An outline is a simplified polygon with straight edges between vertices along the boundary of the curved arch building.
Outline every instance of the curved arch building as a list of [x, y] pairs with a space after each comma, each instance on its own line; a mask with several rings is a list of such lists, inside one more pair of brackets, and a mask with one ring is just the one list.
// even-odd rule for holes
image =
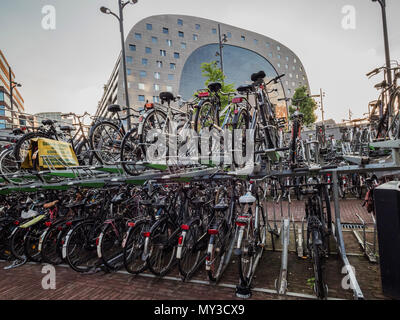
[[[228, 40], [224, 43], [223, 52], [223, 65], [224, 73], [227, 77], [226, 83], [233, 83], [236, 87], [243, 84], [250, 83], [250, 75], [263, 69], [269, 78], [284, 73], [286, 75], [277, 87], [278, 91], [273, 101], [281, 110], [286, 110], [286, 102], [278, 102], [278, 98], [292, 97], [296, 88], [303, 85], [310, 87], [304, 67], [299, 58], [295, 53], [281, 43], [268, 37], [229, 25], [206, 19], [182, 15], [157, 15], [143, 19], [132, 28], [126, 38], [126, 49], [129, 99], [131, 107], [143, 106], [146, 101], [157, 102], [159, 93], [163, 91], [172, 91], [175, 95], [180, 94], [186, 99], [190, 99], [195, 91], [204, 87], [205, 78], [201, 74], [200, 64], [204, 62], [219, 61], [219, 27], [221, 36]], [[121, 59], [121, 55], [118, 59], [98, 107], [97, 116], [107, 117], [107, 106], [113, 103], [125, 104]]]

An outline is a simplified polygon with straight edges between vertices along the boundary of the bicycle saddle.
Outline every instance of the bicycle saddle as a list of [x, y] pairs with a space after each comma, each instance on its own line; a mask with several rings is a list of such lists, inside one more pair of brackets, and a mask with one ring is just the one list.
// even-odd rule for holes
[[216, 92], [215, 93], [221, 90], [222, 88], [222, 84], [218, 82], [213, 82], [215, 83], [211, 83], [208, 85], [208, 89], [212, 92]]
[[67, 125], [65, 126], [60, 126], [60, 130], [63, 131], [65, 131], [70, 132], [74, 130], [74, 127]]
[[22, 129], [20, 128], [17, 128], [13, 129], [12, 133], [15, 135], [22, 135], [24, 133]]
[[242, 85], [237, 88], [237, 91], [240, 93], [244, 93], [253, 92], [254, 90], [254, 89], [253, 85]]
[[389, 85], [388, 84], [385, 79], [383, 82], [379, 83], [374, 86], [377, 90], [380, 90], [385, 88]]
[[109, 106], [108, 105], [107, 111], [108, 109], [108, 112], [112, 113], [116, 113], [122, 111], [122, 109], [120, 105], [114, 104]]
[[222, 202], [218, 203], [218, 204], [214, 206], [214, 210], [221, 211], [223, 211], [229, 208], [229, 207], [226, 203]]
[[42, 123], [44, 125], [52, 125], [58, 121], [47, 119], [45, 120], [43, 120]]
[[111, 203], [115, 204], [119, 204], [123, 202], [125, 198], [125, 194], [123, 193], [121, 193], [117, 195], [112, 198]]
[[166, 101], [164, 102], [170, 103], [171, 101], [175, 101], [175, 98], [171, 92], [161, 92], [159, 95], [161, 102], [162, 102]]
[[263, 79], [267, 76], [266, 75], [264, 71], [260, 71], [257, 73], [255, 73], [251, 75], [251, 79], [254, 83], [255, 82], [259, 80]]
[[242, 195], [239, 199], [239, 202], [242, 204], [250, 204], [256, 202], [256, 198], [250, 193], [252, 192], [247, 192], [243, 197]]

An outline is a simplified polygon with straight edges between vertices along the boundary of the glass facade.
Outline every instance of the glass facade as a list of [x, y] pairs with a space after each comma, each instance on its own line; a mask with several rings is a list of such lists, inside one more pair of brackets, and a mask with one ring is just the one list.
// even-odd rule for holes
[[[278, 75], [271, 63], [266, 59], [260, 55], [250, 50], [243, 48], [225, 44], [223, 53], [224, 63], [224, 71], [227, 77], [226, 83], [232, 83], [237, 87], [249, 82], [251, 74], [258, 71], [263, 70], [266, 74], [268, 78], [272, 78]], [[179, 92], [186, 100], [190, 99], [195, 91], [204, 87], [205, 78], [202, 77], [200, 65], [204, 62], [208, 62], [215, 61], [215, 52], [218, 51], [218, 44], [210, 44], [199, 48], [192, 53], [188, 58], [183, 68], [180, 83], [180, 87]]]

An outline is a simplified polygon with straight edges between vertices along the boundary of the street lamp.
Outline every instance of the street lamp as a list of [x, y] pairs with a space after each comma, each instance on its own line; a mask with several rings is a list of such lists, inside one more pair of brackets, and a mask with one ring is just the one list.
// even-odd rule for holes
[[[387, 20], [386, 15], [386, 0], [372, 0], [372, 2], [377, 2], [380, 4], [382, 11], [383, 28], [384, 38], [385, 52], [386, 64], [387, 68], [391, 68], [390, 52], [388, 36]], [[387, 75], [389, 87], [390, 87], [390, 91], [392, 91], [392, 75], [390, 70], [388, 70]]]
[[219, 52], [216, 52], [216, 56], [220, 56], [220, 68], [223, 75], [224, 75], [223, 64], [223, 51], [222, 53], [223, 47], [223, 43], [225, 43], [229, 40], [227, 40], [227, 35], [225, 34], [223, 34], [223, 39], [221, 39], [221, 31], [220, 24], [218, 24], [218, 29], [219, 47]]
[[118, 0], [119, 11], [119, 15], [116, 14], [109, 9], [110, 8], [102, 7], [101, 6], [100, 11], [105, 14], [110, 14], [116, 18], [119, 21], [121, 38], [122, 54], [122, 61], [124, 81], [125, 93], [125, 98], [127, 110], [127, 126], [129, 131], [131, 127], [130, 108], [129, 97], [128, 92], [128, 88], [127, 75], [126, 64], [125, 41], [123, 23], [123, 10], [127, 4], [136, 4], [139, 0], [127, 0], [129, 1]]
[[9, 68], [9, 76], [10, 98], [10, 106], [12, 126], [13, 126], [14, 122], [13, 102], [13, 92], [14, 88], [23, 86], [21, 84], [16, 82], [12, 80], [12, 71], [10, 66]]

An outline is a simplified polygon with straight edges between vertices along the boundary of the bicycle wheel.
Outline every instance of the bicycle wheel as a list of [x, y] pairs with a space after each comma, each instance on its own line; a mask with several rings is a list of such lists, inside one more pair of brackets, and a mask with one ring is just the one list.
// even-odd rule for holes
[[400, 122], [400, 118], [399, 120], [400, 114], [399, 115], [400, 109], [400, 88], [397, 88], [395, 92], [392, 95], [390, 99], [390, 108], [391, 112], [395, 115], [393, 118], [389, 118], [390, 121], [389, 126], [388, 134], [390, 139], [393, 140], [400, 138], [399, 136]]
[[28, 231], [28, 229], [27, 229], [16, 227], [16, 228], [12, 233], [12, 235], [10, 239], [10, 248], [11, 252], [15, 259], [22, 260], [26, 259], [26, 257], [24, 251], [24, 244], [25, 236]]
[[178, 238], [178, 234], [179, 230], [176, 230], [176, 228], [169, 220], [164, 220], [153, 228], [151, 232], [149, 247], [150, 248], [149, 252], [150, 252], [147, 262], [149, 269], [152, 273], [158, 276], [165, 276], [171, 268], [176, 260], [176, 247]]
[[96, 159], [101, 163], [105, 165], [111, 165], [120, 160], [121, 146], [124, 135], [121, 130], [117, 125], [112, 122], [108, 121], [99, 122], [93, 126], [89, 135], [90, 146]]
[[24, 246], [24, 251], [25, 255], [28, 259], [29, 260], [35, 262], [40, 262], [41, 260], [41, 254], [39, 250], [39, 243], [40, 237], [42, 233], [44, 230], [37, 226], [32, 227], [34, 228], [30, 228], [25, 237]]
[[150, 228], [149, 222], [141, 221], [143, 222], [138, 222], [133, 226], [129, 232], [125, 242], [123, 246], [124, 248], [123, 254], [124, 264], [125, 267], [128, 272], [134, 274], [139, 274], [147, 269], [147, 263], [142, 258], [144, 246], [145, 239], [143, 235], [144, 231]]
[[226, 266], [230, 259], [230, 248], [233, 243], [235, 233], [227, 225], [225, 221], [222, 221], [217, 229], [218, 233], [210, 237], [209, 247], [209, 255], [207, 258], [207, 264], [209, 264], [207, 272], [210, 281], [214, 282], [218, 282], [222, 276]]
[[237, 144], [235, 138], [237, 137], [235, 131], [232, 138], [233, 156], [234, 163], [236, 167], [243, 167], [247, 162], [242, 160], [248, 160], [247, 150], [247, 144], [253, 143], [253, 152], [254, 150], [254, 141], [247, 141], [247, 131], [250, 125], [250, 117], [246, 109], [242, 109], [239, 113], [237, 122], [234, 127], [234, 130], [242, 130], [241, 131], [241, 137], [242, 141], [238, 146], [234, 145]]
[[145, 168], [141, 168], [135, 164], [140, 161], [145, 161], [145, 156], [144, 149], [142, 145], [140, 145], [140, 139], [138, 135], [138, 131], [136, 127], [134, 127], [124, 136], [121, 147], [121, 152], [120, 159], [122, 162], [122, 166], [126, 173], [130, 175], [137, 175], [143, 172]]
[[327, 297], [327, 293], [326, 286], [324, 282], [322, 261], [323, 259], [320, 254], [319, 246], [316, 244], [314, 240], [313, 239], [312, 250], [312, 254], [313, 266], [315, 281], [314, 285], [314, 289], [316, 296], [320, 299], [326, 299]]
[[124, 233], [125, 225], [125, 221], [122, 219], [117, 219], [105, 225], [102, 230], [98, 237], [97, 246], [98, 255], [106, 267], [112, 270], [118, 270], [122, 266], [123, 262], [123, 256], [122, 239], [121, 235]]
[[88, 165], [92, 165], [93, 163], [93, 157], [94, 159], [93, 153], [90, 148], [89, 142], [83, 141], [81, 142], [80, 142], [76, 148], [76, 154], [79, 164], [83, 166]]
[[40, 249], [42, 260], [47, 263], [54, 265], [58, 265], [63, 261], [62, 257], [60, 253], [60, 245], [58, 242], [58, 238], [61, 231], [62, 233], [62, 226], [60, 225], [65, 222], [61, 222], [52, 226], [46, 230], [41, 243]]
[[41, 132], [31, 132], [22, 136], [17, 142], [14, 147], [14, 157], [20, 167], [23, 161], [24, 161], [28, 154], [30, 150], [31, 144], [31, 140], [35, 138], [46, 138], [50, 139], [53, 138], [48, 135], [48, 134]]
[[184, 240], [182, 251], [182, 255], [180, 259], [178, 259], [178, 266], [180, 274], [186, 279], [194, 273], [199, 266], [199, 262], [201, 261], [201, 258], [205, 256], [207, 247], [205, 241], [206, 237], [202, 237], [204, 234], [198, 224], [191, 225], [189, 230], [187, 230], [185, 235]]
[[12, 177], [13, 175], [18, 174], [22, 172], [17, 161], [15, 160], [13, 149], [6, 149], [1, 152], [0, 157], [0, 175], [8, 182], [12, 184], [17, 185], [31, 184], [36, 180], [28, 175], [24, 176]]
[[67, 262], [73, 270], [81, 273], [90, 271], [91, 269], [95, 267], [98, 262], [98, 258], [96, 250], [96, 241], [97, 237], [100, 232], [101, 225], [96, 223], [95, 221], [86, 221], [80, 223], [75, 226], [68, 232], [63, 248], [63, 256], [65, 256]]

